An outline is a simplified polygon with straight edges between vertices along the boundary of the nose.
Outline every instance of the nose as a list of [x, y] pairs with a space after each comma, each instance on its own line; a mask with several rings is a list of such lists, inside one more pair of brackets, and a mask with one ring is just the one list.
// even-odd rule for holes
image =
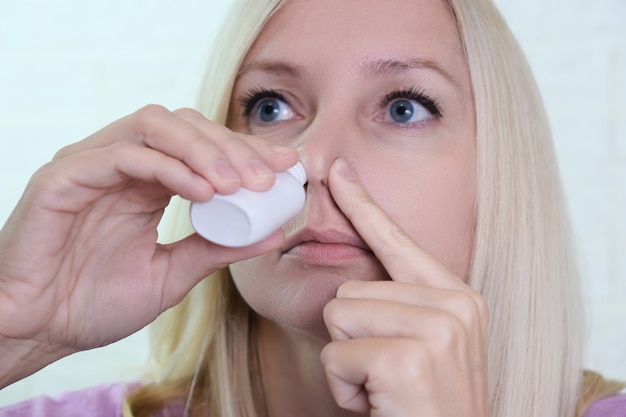
[[305, 208], [293, 222], [287, 232], [293, 232], [304, 226], [317, 230], [332, 229], [352, 235], [358, 235], [350, 221], [337, 205], [329, 188], [329, 173], [331, 165], [339, 158], [343, 159], [358, 173], [359, 162], [366, 162], [368, 153], [373, 150], [368, 139], [366, 123], [360, 123], [360, 118], [353, 103], [348, 101], [349, 94], [341, 95], [337, 94], [320, 101], [311, 122], [293, 139], [292, 146], [298, 150], [307, 175], [306, 197]]
[[328, 175], [331, 166], [336, 159], [343, 158], [350, 164], [350, 160], [354, 158], [355, 148], [358, 138], [358, 130], [356, 126], [337, 119], [318, 114], [305, 131], [301, 132], [294, 145], [299, 152], [301, 161], [304, 166], [307, 176], [305, 208], [297, 222], [305, 223], [310, 227], [322, 229], [326, 227], [330, 227], [350, 233], [353, 228], [348, 220], [338, 207], [330, 191], [328, 183]]
[[319, 192], [328, 192], [328, 174], [331, 166], [336, 159], [343, 158], [350, 164], [351, 160], [356, 158], [358, 146], [363, 135], [357, 123], [346, 122], [346, 118], [340, 119], [336, 117], [331, 118], [319, 115], [306, 131], [302, 133], [298, 141], [297, 149], [307, 174], [308, 182], [307, 187]]

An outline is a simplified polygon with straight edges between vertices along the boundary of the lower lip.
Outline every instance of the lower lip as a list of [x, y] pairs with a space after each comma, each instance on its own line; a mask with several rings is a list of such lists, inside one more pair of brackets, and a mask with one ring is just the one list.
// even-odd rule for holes
[[304, 242], [294, 247], [287, 252], [288, 255], [298, 258], [302, 262], [314, 265], [338, 265], [348, 261], [371, 256], [369, 252], [355, 246], [343, 244], [312, 242]]

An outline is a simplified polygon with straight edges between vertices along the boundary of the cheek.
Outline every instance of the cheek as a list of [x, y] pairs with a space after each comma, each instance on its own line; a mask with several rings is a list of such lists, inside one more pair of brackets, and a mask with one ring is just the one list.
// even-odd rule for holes
[[[376, 202], [422, 247], [435, 256], [459, 277], [466, 278], [469, 270], [473, 241], [476, 183], [474, 164], [470, 154], [464, 153], [457, 157], [437, 158], [416, 158], [409, 167], [405, 166], [401, 169], [397, 163], [397, 173], [388, 176], [376, 175], [376, 171], [361, 176], [362, 181]], [[381, 169], [377, 172], [390, 172], [389, 168]]]
[[268, 277], [264, 276], [264, 272], [268, 269], [263, 267], [267, 262], [268, 255], [264, 255], [258, 257], [232, 264], [229, 267], [234, 282], [242, 296], [251, 306], [255, 306], [258, 300], [273, 298], [270, 293], [277, 289], [268, 284]]
[[285, 297], [281, 296], [280, 292], [285, 290], [284, 286], [279, 285], [274, 281], [275, 273], [271, 272], [275, 269], [268, 265], [267, 259], [265, 259], [268, 255], [258, 257], [233, 264], [229, 267], [234, 283], [242, 297], [251, 308], [257, 313], [265, 317], [273, 317], [278, 306]]
[[291, 267], [273, 258], [271, 253], [260, 257], [230, 265], [231, 275], [242, 297], [246, 302], [259, 316], [290, 329], [295, 329], [321, 340], [326, 340], [328, 336], [323, 319], [322, 309], [335, 296], [337, 289], [346, 279], [345, 275], [337, 273], [327, 274]]
[[[250, 280], [251, 272], [254, 270], [256, 261], [253, 259], [245, 261], [239, 262], [230, 265], [229, 268], [231, 276], [235, 284], [240, 291], [249, 292], [245, 289], [250, 285], [254, 285], [254, 280]], [[247, 283], [251, 283], [248, 285]]]

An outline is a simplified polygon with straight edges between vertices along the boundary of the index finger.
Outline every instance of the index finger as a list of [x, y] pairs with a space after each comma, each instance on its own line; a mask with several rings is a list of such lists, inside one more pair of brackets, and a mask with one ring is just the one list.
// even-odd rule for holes
[[337, 159], [330, 168], [329, 179], [329, 187], [335, 202], [350, 221], [361, 237], [371, 249], [384, 266], [391, 277], [395, 281], [419, 284], [437, 288], [452, 289], [459, 289], [459, 284], [464, 283], [457, 277], [435, 257], [420, 246], [377, 204], [362, 186], [347, 163], [342, 159]]

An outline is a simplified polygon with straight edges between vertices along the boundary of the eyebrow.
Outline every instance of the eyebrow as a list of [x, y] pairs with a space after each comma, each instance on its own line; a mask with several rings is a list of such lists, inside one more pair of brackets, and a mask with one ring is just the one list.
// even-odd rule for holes
[[427, 59], [407, 58], [395, 58], [393, 59], [376, 59], [366, 62], [362, 70], [365, 75], [370, 77], [377, 76], [383, 76], [396, 75], [415, 70], [424, 69], [432, 70], [447, 79], [448, 81], [458, 87], [460, 84], [449, 72], [444, 69], [435, 61]]
[[294, 65], [281, 61], [258, 61], [242, 65], [237, 74], [237, 78], [249, 72], [256, 71], [260, 71], [280, 76], [287, 75], [298, 79], [304, 73], [304, 69], [302, 67]]
[[[426, 69], [436, 72], [443, 77], [456, 86], [460, 86], [460, 83], [447, 71], [440, 66], [437, 62], [428, 59], [410, 58], [394, 58], [390, 59], [373, 59], [365, 62], [360, 69], [361, 74], [367, 77], [386, 76], [397, 75], [415, 70]], [[260, 71], [279, 76], [290, 76], [296, 78], [300, 78], [306, 71], [304, 67], [281, 61], [255, 61], [241, 66], [237, 74], [237, 78], [249, 72], [256, 71]]]

